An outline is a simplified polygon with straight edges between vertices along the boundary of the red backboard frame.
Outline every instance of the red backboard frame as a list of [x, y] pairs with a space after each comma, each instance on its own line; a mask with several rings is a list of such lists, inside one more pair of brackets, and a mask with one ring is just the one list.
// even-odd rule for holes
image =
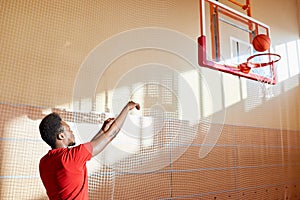
[[[269, 35], [270, 33], [270, 27], [256, 20], [233, 9], [214, 0], [200, 0], [200, 36], [198, 39], [198, 62], [199, 66], [204, 67], [223, 72], [253, 80], [263, 82], [270, 84], [276, 84], [277, 80], [275, 68], [273, 62], [269, 67], [272, 74], [272, 78], [250, 73], [245, 73], [238, 69], [237, 66], [230, 66], [218, 63], [212, 60], [208, 60], [207, 49], [207, 38], [205, 28], [205, 3], [209, 3], [212, 6], [219, 10], [222, 14], [232, 18], [248, 26], [249, 30], [253, 30], [253, 34], [249, 34], [249, 40], [252, 41], [254, 33], [254, 36], [258, 34], [258, 26], [263, 28], [266, 30], [266, 34]], [[218, 42], [218, 36], [213, 38], [213, 42]]]

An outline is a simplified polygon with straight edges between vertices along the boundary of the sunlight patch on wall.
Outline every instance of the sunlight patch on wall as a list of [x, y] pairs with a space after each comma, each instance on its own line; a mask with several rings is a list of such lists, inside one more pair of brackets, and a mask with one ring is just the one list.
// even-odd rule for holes
[[288, 80], [284, 81], [283, 87], [284, 89], [284, 91], [288, 91], [292, 89], [294, 89], [294, 88], [299, 86], [299, 76], [292, 76], [294, 77], [290, 77]]
[[288, 61], [289, 67], [288, 65], [289, 76], [291, 77], [295, 75], [299, 74], [299, 60], [298, 62], [299, 56], [299, 45], [298, 47], [299, 39], [298, 41], [294, 41], [290, 42], [287, 43], [287, 49]]
[[281, 55], [281, 59], [277, 64], [277, 74], [278, 82], [281, 82], [289, 78], [288, 67], [288, 60], [286, 46], [285, 44], [280, 44], [282, 45], [277, 45], [275, 48], [276, 53], [280, 55]]
[[224, 103], [225, 107], [228, 107], [241, 101], [241, 93], [242, 95], [241, 87], [240, 83], [239, 78], [232, 78], [232, 75], [223, 73], [223, 83], [224, 99]]
[[[290, 78], [299, 74], [300, 73], [299, 62], [300, 64], [299, 58], [300, 60], [300, 42], [299, 40], [295, 40], [284, 44], [277, 45], [275, 48], [276, 54], [277, 52], [280, 56], [281, 54], [281, 59], [278, 63], [277, 66], [277, 72], [278, 82], [282, 82], [289, 79]], [[284, 86], [284, 91], [287, 91], [299, 85], [298, 80], [299, 79], [292, 79], [295, 81], [288, 81], [287, 85], [285, 82]]]
[[[188, 96], [196, 101], [198, 106], [200, 105], [200, 94], [199, 79], [199, 75], [197, 71], [198, 70], [190, 70], [179, 74], [181, 75], [178, 79], [179, 94], [180, 102], [181, 104], [185, 104], [187, 105], [191, 103], [191, 99], [183, 97]], [[191, 122], [195, 122], [199, 120], [199, 116], [195, 115], [192, 115], [193, 111], [186, 111], [187, 115], [186, 114], [181, 112], [179, 116], [181, 116], [181, 120], [188, 120]], [[187, 90], [186, 85], [185, 85], [181, 83], [185, 83], [189, 85], [190, 90]], [[199, 109], [199, 107], [186, 107], [193, 110], [194, 109]], [[191, 94], [187, 93], [191, 91]]]
[[206, 84], [202, 82], [201, 93], [201, 103], [202, 105], [201, 116], [205, 118], [205, 117], [209, 117], [210, 115], [214, 114], [213, 107], [217, 105], [214, 105], [212, 99], [211, 92], [209, 88]]

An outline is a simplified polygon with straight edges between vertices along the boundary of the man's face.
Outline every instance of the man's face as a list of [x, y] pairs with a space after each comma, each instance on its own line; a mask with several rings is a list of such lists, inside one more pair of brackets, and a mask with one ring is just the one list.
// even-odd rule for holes
[[66, 122], [62, 121], [61, 123], [64, 129], [64, 132], [63, 132], [65, 136], [64, 140], [65, 144], [67, 144], [69, 146], [74, 146], [75, 144], [75, 138], [73, 132], [70, 128], [68, 124]]

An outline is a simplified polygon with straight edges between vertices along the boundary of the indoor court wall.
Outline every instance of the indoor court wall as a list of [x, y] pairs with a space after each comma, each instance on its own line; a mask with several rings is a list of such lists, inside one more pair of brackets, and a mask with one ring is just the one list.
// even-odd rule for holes
[[96, 132], [105, 118], [116, 115], [129, 99], [141, 103], [141, 110], [130, 113], [122, 131], [103, 153], [89, 161], [89, 199], [285, 199], [300, 199], [300, 144], [299, 85], [300, 75], [299, 0], [251, 1], [253, 17], [269, 25], [271, 29], [273, 51], [281, 54], [282, 59], [277, 65], [278, 83], [273, 86], [200, 67], [197, 63], [197, 39], [199, 35], [199, 0], [164, 0], [128, 0], [116, 1], [103, 0], [95, 2], [81, 1], [0, 1], [0, 45], [1, 49], [0, 60], [0, 151], [0, 199], [48, 199], [39, 176], [38, 166], [40, 158], [50, 149], [40, 138], [38, 126], [44, 116], [53, 111], [57, 112], [72, 126], [78, 144], [89, 140]]

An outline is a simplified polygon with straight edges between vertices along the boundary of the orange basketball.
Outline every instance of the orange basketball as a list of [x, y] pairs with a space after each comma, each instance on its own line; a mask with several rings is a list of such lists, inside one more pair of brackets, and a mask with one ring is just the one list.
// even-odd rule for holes
[[263, 52], [269, 49], [271, 44], [270, 38], [266, 35], [264, 34], [260, 34], [258, 35], [253, 39], [252, 44], [255, 50], [259, 52]]

